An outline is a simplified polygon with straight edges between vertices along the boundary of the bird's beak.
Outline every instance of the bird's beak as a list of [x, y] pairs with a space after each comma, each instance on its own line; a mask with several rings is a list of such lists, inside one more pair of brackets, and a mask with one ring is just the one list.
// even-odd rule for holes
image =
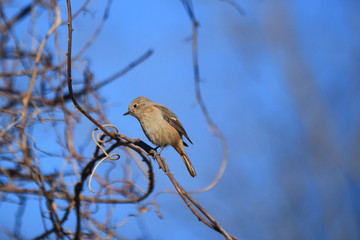
[[130, 114], [129, 110], [128, 112], [124, 113], [123, 116], [128, 115]]

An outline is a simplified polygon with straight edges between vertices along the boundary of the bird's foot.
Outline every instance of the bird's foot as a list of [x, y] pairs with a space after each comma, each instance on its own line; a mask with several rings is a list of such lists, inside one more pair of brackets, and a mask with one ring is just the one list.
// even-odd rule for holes
[[156, 150], [156, 148], [155, 148], [151, 150], [150, 149], [149, 155], [154, 158], [156, 158], [157, 155], [159, 155]]

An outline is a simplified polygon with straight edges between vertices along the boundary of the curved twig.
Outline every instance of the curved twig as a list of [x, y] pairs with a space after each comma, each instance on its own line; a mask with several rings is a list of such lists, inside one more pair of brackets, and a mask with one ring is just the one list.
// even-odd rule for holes
[[29, 101], [31, 97], [35, 82], [36, 76], [37, 78], [38, 65], [40, 61], [43, 50], [48, 39], [54, 32], [61, 23], [61, 14], [59, 6], [56, 3], [55, 7], [56, 13], [56, 17], [54, 25], [50, 28], [48, 32], [42, 41], [36, 56], [34, 69], [32, 75], [31, 81], [27, 92], [26, 93], [25, 97], [23, 99], [23, 107], [22, 122], [21, 126], [22, 132], [22, 141], [23, 151], [27, 153], [27, 139], [25, 131], [26, 122], [27, 118], [27, 113]]

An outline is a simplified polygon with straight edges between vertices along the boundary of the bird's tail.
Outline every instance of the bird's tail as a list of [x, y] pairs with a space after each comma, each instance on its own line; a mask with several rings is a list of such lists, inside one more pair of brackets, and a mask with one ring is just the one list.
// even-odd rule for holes
[[186, 154], [186, 153], [182, 155], [181, 156], [191, 176], [194, 177], [196, 176], [196, 172], [190, 160]]

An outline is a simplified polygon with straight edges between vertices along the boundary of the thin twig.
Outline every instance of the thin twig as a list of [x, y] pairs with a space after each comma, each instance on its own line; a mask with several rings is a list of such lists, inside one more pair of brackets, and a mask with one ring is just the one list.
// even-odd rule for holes
[[[37, 76], [38, 65], [40, 61], [42, 53], [43, 50], [48, 39], [54, 32], [61, 23], [61, 14], [59, 6], [56, 3], [55, 7], [56, 13], [56, 17], [54, 25], [52, 26], [41, 43], [35, 59], [35, 64], [32, 76], [31, 81], [25, 96], [23, 100], [23, 105], [22, 122], [21, 126], [22, 136], [22, 141], [23, 151], [24, 153], [28, 151], [27, 148], [27, 137], [25, 131], [26, 122], [27, 118], [27, 113], [29, 101], [31, 97], [33, 89], [35, 84], [35, 80]], [[28, 164], [30, 164], [29, 161]]]

